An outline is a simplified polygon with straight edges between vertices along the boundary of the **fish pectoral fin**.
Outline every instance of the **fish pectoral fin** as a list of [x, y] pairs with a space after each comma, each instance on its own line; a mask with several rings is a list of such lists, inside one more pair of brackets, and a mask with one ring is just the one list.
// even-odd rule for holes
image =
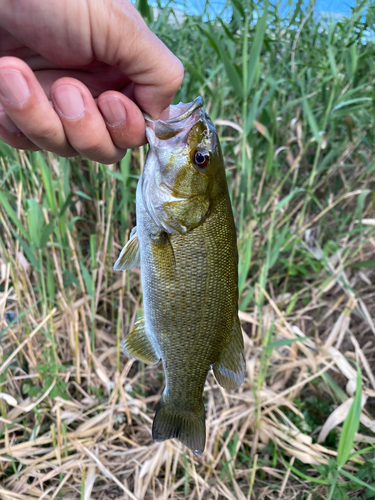
[[238, 318], [236, 318], [229, 337], [229, 341], [221, 352], [218, 359], [213, 365], [213, 369], [216, 379], [221, 386], [227, 390], [233, 390], [243, 383], [245, 374], [246, 364], [244, 350], [243, 338], [240, 324]]
[[196, 196], [190, 199], [167, 202], [163, 205], [163, 209], [168, 217], [167, 222], [169, 226], [180, 234], [183, 234], [201, 224], [208, 214], [209, 206], [209, 200], [204, 196]]
[[155, 352], [155, 350], [150, 341], [147, 335], [144, 318], [141, 318], [135, 325], [135, 327], [126, 338], [123, 342], [122, 345], [123, 352], [129, 357], [133, 357], [146, 363], [147, 364], [155, 364], [161, 359]]
[[130, 235], [129, 241], [126, 244], [122, 250], [119, 257], [114, 266], [114, 271], [122, 271], [131, 269], [140, 266], [140, 257], [139, 240], [137, 234], [136, 227], [134, 227]]
[[205, 411], [203, 401], [198, 402], [195, 408], [189, 411], [184, 410], [181, 406], [177, 404], [173, 405], [168, 401], [163, 394], [156, 411], [153, 423], [152, 432], [153, 439], [157, 442], [161, 442], [170, 439], [175, 438], [193, 451], [196, 456], [201, 456], [205, 446], [206, 433], [205, 428]]

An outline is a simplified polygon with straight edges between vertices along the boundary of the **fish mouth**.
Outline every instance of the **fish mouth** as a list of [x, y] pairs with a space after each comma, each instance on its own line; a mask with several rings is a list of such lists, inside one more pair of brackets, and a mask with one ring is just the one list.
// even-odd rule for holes
[[145, 113], [143, 115], [146, 121], [153, 123], [160, 121], [167, 124], [171, 124], [180, 122], [188, 118], [192, 115], [194, 111], [200, 108], [203, 108], [203, 100], [201, 96], [198, 96], [193, 102], [187, 103], [180, 103], [176, 105], [171, 105], [165, 110], [162, 113], [158, 120], [155, 120]]
[[173, 138], [182, 132], [189, 132], [191, 128], [200, 118], [204, 114], [202, 97], [198, 96], [194, 101], [185, 104], [181, 102], [176, 105], [172, 105], [163, 111], [159, 119], [155, 120], [145, 113], [143, 113], [146, 123], [146, 134], [151, 146], [157, 138], [157, 145], [162, 147], [162, 141], [166, 141]]

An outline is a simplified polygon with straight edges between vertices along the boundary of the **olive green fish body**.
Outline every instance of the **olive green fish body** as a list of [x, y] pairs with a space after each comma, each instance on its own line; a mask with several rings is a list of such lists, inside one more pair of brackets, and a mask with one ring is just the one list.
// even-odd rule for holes
[[[242, 335], [238, 319], [237, 258], [236, 235], [221, 152], [213, 125], [199, 105], [187, 118], [190, 122], [171, 138], [167, 136], [175, 131], [176, 123], [163, 122], [162, 131], [152, 133], [168, 137], [155, 148], [155, 137], [149, 132], [150, 151], [137, 190], [137, 229], [132, 235], [115, 268], [123, 269], [132, 264], [140, 264], [144, 306], [144, 317], [124, 341], [124, 349], [126, 353], [153, 364], [161, 359], [165, 370], [166, 384], [153, 424], [153, 438], [158, 441], [176, 437], [197, 454], [203, 453], [205, 439], [205, 414], [202, 395], [208, 370], [212, 367], [219, 383], [228, 389], [236, 388], [243, 380], [245, 366]], [[193, 165], [194, 157], [199, 166]], [[166, 147], [171, 141], [172, 147]]]

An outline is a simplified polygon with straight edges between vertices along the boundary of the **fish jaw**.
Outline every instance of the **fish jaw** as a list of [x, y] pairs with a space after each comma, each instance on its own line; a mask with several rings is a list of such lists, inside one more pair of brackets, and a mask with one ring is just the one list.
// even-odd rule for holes
[[175, 147], [182, 142], [192, 127], [205, 113], [203, 109], [203, 100], [199, 95], [193, 102], [185, 104], [180, 102], [178, 105], [172, 105], [164, 111], [158, 120], [154, 120], [144, 113], [146, 123], [146, 135], [151, 148], [156, 149], [156, 148]]

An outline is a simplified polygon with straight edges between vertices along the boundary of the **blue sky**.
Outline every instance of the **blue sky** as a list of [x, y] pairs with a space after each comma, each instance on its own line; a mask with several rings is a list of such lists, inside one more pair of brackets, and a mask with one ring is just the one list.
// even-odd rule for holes
[[[356, 4], [356, 0], [317, 0], [316, 5], [316, 11], [326, 12], [330, 12], [334, 14], [340, 14], [349, 15], [351, 12], [351, 8]], [[176, 7], [186, 11], [189, 14], [202, 13], [205, 5], [205, 0], [189, 0], [185, 1], [181, 0], [176, 0], [172, 3], [176, 5]], [[220, 13], [225, 5], [225, 0], [211, 0], [211, 8], [216, 14]], [[283, 4], [288, 8], [288, 2], [284, 0]], [[308, 4], [308, 0], [306, 0], [305, 4]], [[295, 0], [292, 1], [295, 3]]]

